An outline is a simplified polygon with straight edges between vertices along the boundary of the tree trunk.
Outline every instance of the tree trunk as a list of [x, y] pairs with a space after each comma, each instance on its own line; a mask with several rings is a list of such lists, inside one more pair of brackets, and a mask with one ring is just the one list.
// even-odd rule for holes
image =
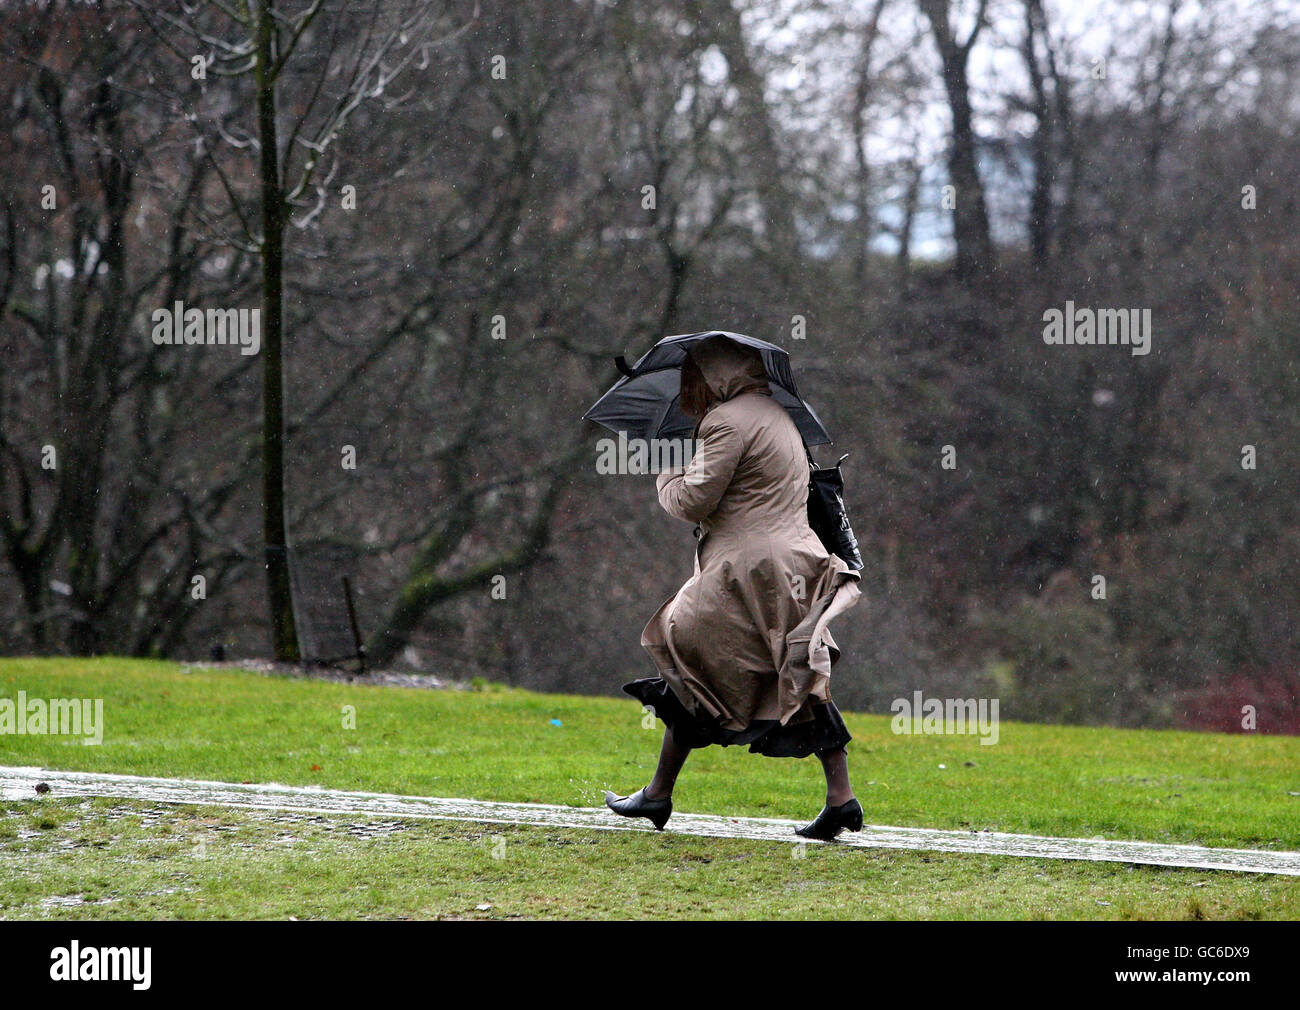
[[[1033, 180], [1030, 203], [1028, 225], [1032, 259], [1037, 268], [1043, 268], [1048, 260], [1051, 223], [1051, 190], [1054, 173], [1054, 124], [1049, 106], [1046, 90], [1045, 76], [1039, 63], [1036, 44], [1039, 37], [1041, 9], [1035, 0], [1025, 0], [1025, 35], [1023, 45], [1023, 56], [1030, 79], [1032, 94], [1032, 111], [1037, 121], [1031, 143]], [[1042, 33], [1044, 46], [1051, 46], [1044, 27]]]
[[376, 668], [391, 662], [404, 647], [427, 612], [438, 604], [471, 590], [490, 586], [494, 577], [522, 572], [537, 559], [548, 544], [557, 504], [568, 485], [561, 476], [581, 455], [581, 442], [557, 467], [528, 527], [516, 544], [493, 557], [454, 574], [439, 575], [437, 570], [459, 543], [471, 523], [466, 519], [459, 520], [457, 529], [437, 533], [421, 546], [411, 566], [396, 603], [367, 645], [367, 655]]
[[295, 663], [299, 658], [290, 581], [285, 512], [284, 448], [284, 407], [282, 325], [283, 247], [286, 209], [279, 164], [276, 88], [273, 62], [277, 55], [277, 30], [271, 13], [272, 0], [259, 0], [257, 7], [257, 91], [260, 149], [262, 304], [263, 408], [263, 512], [266, 568], [273, 648], [276, 660]]
[[911, 256], [911, 243], [915, 220], [919, 204], [920, 189], [924, 167], [918, 162], [912, 169], [904, 196], [903, 215], [898, 237], [899, 244], [896, 260], [898, 282], [905, 288], [910, 284]]
[[959, 64], [945, 68], [944, 77], [952, 114], [953, 130], [949, 160], [949, 175], [957, 193], [953, 217], [957, 254], [957, 275], [965, 281], [985, 276], [991, 264], [991, 242], [985, 196], [977, 169], [976, 147], [966, 74], [966, 63], [963, 57]]
[[729, 78], [737, 93], [736, 117], [743, 133], [749, 140], [759, 202], [762, 209], [767, 247], [775, 262], [785, 270], [791, 270], [798, 255], [798, 238], [793, 198], [785, 178], [778, 131], [765, 100], [765, 80], [750, 58], [739, 13], [729, 0], [694, 0], [692, 8], [697, 28], [705, 40], [716, 45], [727, 62]]
[[969, 54], [983, 23], [984, 3], [980, 7], [975, 24], [965, 42], [958, 42], [949, 21], [948, 0], [922, 0], [922, 7], [930, 22], [942, 63], [942, 75], [952, 122], [948, 161], [949, 182], [955, 189], [953, 224], [956, 249], [956, 273], [962, 281], [973, 282], [985, 277], [992, 266], [992, 249], [985, 193], [977, 170], [977, 145], [973, 126], [968, 75]]
[[879, 33], [880, 20], [886, 0], [877, 0], [867, 24], [863, 31], [851, 113], [851, 130], [854, 142], [856, 173], [854, 192], [855, 208], [853, 276], [856, 287], [861, 291], [866, 285], [872, 227], [870, 199], [872, 179], [870, 166], [867, 159], [866, 113], [872, 93], [872, 52]]

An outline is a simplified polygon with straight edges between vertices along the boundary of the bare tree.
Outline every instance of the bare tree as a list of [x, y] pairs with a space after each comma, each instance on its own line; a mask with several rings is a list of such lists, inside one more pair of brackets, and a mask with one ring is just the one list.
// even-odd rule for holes
[[[39, 648], [140, 653], [162, 651], [178, 640], [194, 611], [189, 580], [199, 570], [215, 590], [248, 559], [216, 530], [238, 484], [216, 471], [207, 486], [195, 489], [186, 470], [191, 454], [179, 450], [191, 421], [223, 408], [228, 383], [246, 366], [167, 358], [140, 326], [141, 307], [159, 298], [167, 306], [200, 290], [239, 290], [248, 280], [240, 262], [207, 280], [198, 273], [214, 246], [183, 227], [198, 205], [211, 168], [186, 145], [175, 144], [177, 121], [142, 99], [153, 46], [122, 13], [80, 6], [66, 18], [53, 6], [4, 31], [10, 45], [5, 128], [32, 141], [17, 157], [36, 191], [6, 204], [6, 280], [0, 306], [7, 365], [0, 387], [0, 520], [6, 558], [17, 576], [31, 642]], [[188, 389], [208, 390], [208, 402], [180, 414], [170, 405]], [[81, 40], [73, 49], [50, 48], [49, 39], [67, 32]], [[157, 168], [164, 163], [174, 186], [155, 186]], [[44, 443], [50, 447], [47, 461], [33, 451]], [[11, 160], [4, 171], [17, 177], [18, 163]]]
[[993, 254], [984, 188], [978, 170], [978, 146], [973, 121], [968, 74], [970, 54], [986, 23], [987, 0], [979, 0], [972, 26], [964, 39], [960, 38], [950, 16], [950, 0], [919, 0], [921, 9], [928, 19], [941, 61], [942, 77], [951, 117], [951, 132], [948, 157], [948, 171], [951, 185], [955, 188], [953, 223], [956, 252], [956, 274], [964, 281], [976, 281], [986, 276], [993, 266]]
[[[366, 98], [382, 96], [407, 66], [433, 43], [432, 32], [442, 20], [443, 4], [426, 0], [376, 0], [327, 11], [324, 0], [248, 0], [236, 8], [215, 0], [207, 0], [192, 12], [184, 4], [174, 13], [141, 3], [142, 14], [183, 53], [185, 44], [201, 46], [212, 53], [211, 70], [217, 76], [253, 75], [261, 230], [255, 234], [244, 217], [244, 239], [256, 249], [262, 271], [262, 498], [264, 550], [273, 648], [276, 659], [294, 661], [299, 655], [289, 571], [285, 481], [284, 323], [283, 310], [285, 239], [293, 208], [319, 207], [326, 193], [320, 177], [333, 177], [336, 142], [351, 115]], [[315, 77], [308, 82], [294, 118], [281, 124], [280, 98], [296, 49], [320, 19], [325, 22], [323, 43], [312, 55]]]

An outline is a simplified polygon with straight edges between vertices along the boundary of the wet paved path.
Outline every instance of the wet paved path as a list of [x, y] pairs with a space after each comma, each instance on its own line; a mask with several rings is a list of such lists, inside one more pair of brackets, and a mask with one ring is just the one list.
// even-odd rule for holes
[[[48, 783], [52, 796], [95, 796], [157, 802], [383, 817], [399, 817], [619, 831], [653, 831], [647, 821], [622, 819], [605, 809], [330, 790], [317, 787], [246, 784], [0, 767], [0, 798], [36, 799], [36, 783]], [[1145, 842], [1058, 838], [980, 831], [955, 831], [868, 825], [858, 834], [845, 833], [835, 844], [868, 849], [899, 849], [1127, 863], [1300, 876], [1300, 852], [1231, 849]], [[792, 832], [798, 822], [777, 819], [674, 813], [667, 830], [675, 834], [748, 839], [788, 843], [800, 841]]]

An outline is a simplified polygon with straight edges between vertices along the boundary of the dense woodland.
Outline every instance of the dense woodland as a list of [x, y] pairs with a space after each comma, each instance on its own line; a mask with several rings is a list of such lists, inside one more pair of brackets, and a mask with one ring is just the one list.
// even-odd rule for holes
[[[698, 0], [63, 2], [14, 2], [0, 4], [0, 652], [181, 657], [294, 655], [293, 625], [276, 621], [277, 542], [352, 578], [372, 662], [550, 690], [605, 692], [653, 671], [638, 642], [643, 623], [691, 572], [692, 532], [658, 508], [653, 477], [596, 473], [598, 429], [580, 415], [617, 377], [613, 355], [639, 356], [663, 335], [717, 328], [746, 332], [789, 348], [800, 387], [848, 458], [849, 505], [866, 561], [863, 602], [837, 626], [839, 704], [881, 711], [910, 692], [1000, 697], [1003, 718], [1238, 729], [1242, 704], [1258, 705], [1260, 729], [1300, 732], [1300, 411], [1300, 3], [1013, 0]], [[187, 307], [262, 308], [261, 351], [154, 343], [153, 313], [180, 301]], [[1045, 312], [1075, 307], [1150, 310], [1151, 350], [1044, 343]]]

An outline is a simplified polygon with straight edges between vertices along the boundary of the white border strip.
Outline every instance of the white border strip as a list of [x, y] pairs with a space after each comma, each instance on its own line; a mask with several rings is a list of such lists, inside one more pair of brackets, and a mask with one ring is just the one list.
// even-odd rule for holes
[[[0, 797], [7, 799], [36, 799], [35, 784], [49, 783], [53, 796], [93, 796], [156, 802], [299, 811], [311, 813], [416, 818], [606, 830], [653, 830], [645, 819], [623, 819], [605, 809], [467, 799], [423, 797], [270, 784], [244, 784], [7, 767], [0, 767]], [[958, 831], [866, 825], [861, 833], [843, 833], [835, 844], [859, 848], [878, 848], [1143, 864], [1184, 868], [1300, 876], [1300, 852], [1233, 849], [1132, 841], [1060, 838], [992, 832]], [[798, 822], [777, 819], [674, 813], [667, 830], [676, 834], [798, 843], [804, 841], [792, 833]]]

